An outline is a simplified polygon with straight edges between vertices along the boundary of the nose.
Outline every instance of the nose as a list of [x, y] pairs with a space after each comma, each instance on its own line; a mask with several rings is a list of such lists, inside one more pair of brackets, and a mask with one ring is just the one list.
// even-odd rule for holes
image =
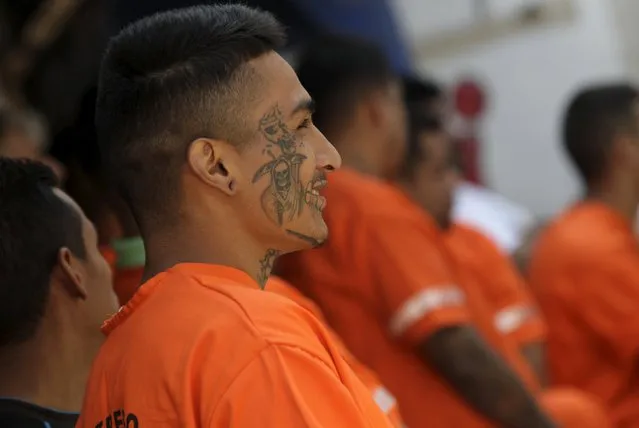
[[338, 169], [341, 167], [342, 161], [340, 154], [337, 150], [319, 130], [318, 131], [319, 137], [315, 152], [317, 168], [329, 171], [333, 171]]

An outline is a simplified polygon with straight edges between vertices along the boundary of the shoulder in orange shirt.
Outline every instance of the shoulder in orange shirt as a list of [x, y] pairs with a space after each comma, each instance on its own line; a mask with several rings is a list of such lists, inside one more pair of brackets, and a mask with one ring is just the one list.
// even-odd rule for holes
[[292, 300], [302, 307], [310, 312], [324, 325], [334, 344], [349, 365], [358, 377], [371, 392], [373, 399], [380, 408], [389, 418], [395, 427], [399, 428], [403, 426], [395, 398], [381, 383], [375, 374], [356, 359], [342, 342], [338, 335], [330, 328], [319, 308], [294, 287], [290, 284], [282, 279], [275, 276], [271, 276], [268, 281], [265, 290], [284, 296]]
[[228, 267], [209, 265], [183, 264], [166, 271], [144, 284], [126, 306], [103, 327], [108, 338], [95, 362], [78, 428], [118, 426], [143, 427], [248, 427], [266, 426], [289, 427], [389, 427], [390, 423], [372, 400], [369, 392], [346, 363], [321, 323], [311, 314], [289, 300], [263, 291], [247, 274]]
[[636, 381], [636, 364], [639, 353], [639, 336], [635, 332], [639, 325], [639, 250], [631, 224], [620, 215], [600, 203], [586, 202], [574, 206], [556, 220], [542, 233], [534, 250], [529, 272], [531, 285], [550, 328], [548, 334], [548, 352], [551, 381], [558, 385], [572, 385], [598, 396], [610, 407], [618, 426], [639, 426], [639, 387]]

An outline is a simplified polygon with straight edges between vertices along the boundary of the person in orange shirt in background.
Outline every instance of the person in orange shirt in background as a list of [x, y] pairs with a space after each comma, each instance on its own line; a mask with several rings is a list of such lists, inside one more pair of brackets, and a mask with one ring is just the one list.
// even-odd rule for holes
[[143, 284], [125, 306], [102, 327], [107, 339], [94, 363], [78, 427], [260, 427], [391, 427], [390, 422], [371, 398], [370, 392], [355, 375], [320, 322], [311, 314], [287, 298], [263, 291], [275, 259], [281, 254], [322, 245], [329, 232], [321, 214], [326, 202], [317, 191], [326, 184], [326, 173], [339, 168], [341, 157], [311, 122], [312, 101], [288, 63], [274, 51], [285, 42], [282, 26], [271, 14], [232, 4], [186, 8], [160, 13], [131, 24], [111, 40], [101, 68], [96, 116], [97, 131], [106, 167], [135, 218], [144, 242], [146, 258]]
[[545, 323], [536, 310], [534, 301], [521, 277], [507, 255], [500, 250], [489, 238], [467, 226], [453, 223], [452, 216], [453, 179], [454, 169], [452, 143], [438, 120], [420, 114], [412, 115], [411, 126], [411, 136], [404, 177], [401, 181], [402, 188], [431, 216], [440, 233], [431, 235], [434, 244], [439, 245], [443, 256], [451, 260], [450, 264], [465, 296], [467, 309], [471, 316], [473, 324], [496, 352], [512, 367], [531, 392], [535, 393], [541, 405], [561, 426], [580, 428], [586, 427], [599, 428], [611, 425], [602, 406], [589, 396], [577, 390], [565, 389], [545, 389], [544, 345], [545, 341]]
[[548, 322], [548, 367], [551, 384], [574, 386], [596, 395], [608, 405], [617, 427], [639, 427], [639, 379], [637, 369], [639, 337], [634, 331], [639, 325], [639, 248], [633, 226], [639, 200], [639, 91], [636, 87], [623, 83], [585, 87], [572, 98], [564, 118], [563, 129], [564, 148], [581, 176], [585, 191], [584, 198], [566, 210], [544, 230], [533, 250], [529, 273], [531, 287]]
[[52, 170], [39, 162], [0, 157], [0, 427], [45, 426], [55, 428], [73, 428], [80, 409], [91, 364], [104, 338], [99, 330], [100, 323], [117, 311], [118, 305], [112, 290], [110, 269], [98, 251], [96, 230], [77, 205], [66, 193], [57, 188], [58, 181]]
[[375, 374], [356, 359], [342, 342], [338, 335], [331, 330], [322, 314], [320, 309], [293, 286], [282, 279], [272, 275], [267, 282], [265, 290], [284, 296], [292, 300], [315, 316], [325, 327], [334, 343], [343, 357], [359, 378], [370, 391], [376, 403], [380, 408], [390, 419], [394, 427], [399, 428], [403, 427], [403, 425], [396, 401], [392, 394], [383, 386]]
[[[324, 212], [332, 236], [323, 247], [282, 257], [277, 272], [318, 304], [327, 320], [355, 356], [374, 371], [397, 399], [402, 417], [408, 427], [555, 427], [554, 423], [540, 409], [535, 399], [510, 366], [491, 347], [474, 326], [463, 289], [459, 286], [449, 259], [442, 252], [445, 242], [433, 221], [400, 189], [384, 181], [395, 176], [404, 160], [406, 139], [406, 113], [401, 94], [401, 80], [391, 70], [385, 58], [373, 45], [353, 39], [331, 36], [312, 43], [300, 56], [298, 70], [300, 80], [317, 102], [316, 124], [338, 147], [346, 167], [331, 176], [325, 194], [328, 204]], [[448, 174], [442, 179], [453, 180], [455, 176]]]

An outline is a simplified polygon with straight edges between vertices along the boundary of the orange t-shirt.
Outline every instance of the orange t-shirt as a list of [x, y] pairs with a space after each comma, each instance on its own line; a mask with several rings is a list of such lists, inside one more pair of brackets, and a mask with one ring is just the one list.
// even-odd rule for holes
[[543, 232], [534, 248], [529, 273], [530, 283], [549, 326], [548, 349], [550, 380], [555, 385], [571, 385], [596, 395], [608, 405], [618, 427], [639, 427], [639, 371], [637, 363], [639, 356], [639, 248], [630, 222], [603, 204], [585, 201], [574, 206], [556, 220]]
[[78, 428], [106, 428], [111, 426], [188, 428], [193, 427], [391, 427], [390, 423], [371, 398], [370, 393], [346, 363], [321, 323], [307, 311], [288, 299], [264, 291], [245, 273], [229, 267], [203, 264], [180, 264], [144, 283], [125, 307], [104, 325], [103, 331], [108, 336], [93, 365]]
[[484, 299], [492, 305], [494, 329], [512, 339], [521, 346], [531, 343], [546, 341], [546, 325], [528, 286], [508, 256], [501, 251], [492, 241], [480, 232], [468, 226], [456, 224], [447, 233], [447, 244], [457, 263], [472, 278], [481, 291]]
[[[328, 203], [324, 213], [330, 232], [330, 239], [321, 248], [284, 256], [279, 262], [280, 273], [319, 305], [328, 321], [358, 359], [378, 374], [381, 380], [397, 399], [402, 417], [408, 427], [447, 428], [451, 427], [486, 428], [494, 425], [470, 408], [456, 392], [433, 370], [424, 363], [415, 350], [417, 345], [444, 327], [476, 323], [477, 312], [488, 313], [490, 309], [481, 303], [481, 299], [468, 298], [464, 277], [459, 276], [455, 262], [446, 245], [445, 236], [424, 212], [395, 187], [346, 169], [342, 169], [329, 177], [329, 186], [324, 190]], [[509, 355], [518, 355], [518, 348], [495, 332], [489, 339], [505, 347]], [[483, 316], [482, 327], [493, 328], [493, 319]], [[523, 363], [520, 367], [534, 377], [531, 370]]]
[[344, 359], [363, 383], [370, 390], [374, 400], [380, 408], [389, 418], [395, 427], [399, 428], [403, 426], [395, 398], [381, 383], [375, 374], [356, 359], [341, 341], [337, 334], [331, 330], [318, 307], [290, 284], [282, 279], [275, 276], [271, 276], [268, 281], [265, 288], [267, 290], [289, 298], [313, 314], [325, 327], [335, 345]]

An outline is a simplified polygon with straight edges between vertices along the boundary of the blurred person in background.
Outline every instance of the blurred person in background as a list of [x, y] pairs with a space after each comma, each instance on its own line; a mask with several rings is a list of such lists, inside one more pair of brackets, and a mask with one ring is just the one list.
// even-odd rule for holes
[[355, 37], [336, 35], [325, 35], [310, 42], [298, 56], [298, 75], [307, 83], [305, 87], [317, 104], [323, 106], [330, 105], [331, 109], [316, 110], [313, 118], [316, 125], [339, 150], [343, 161], [349, 168], [364, 172], [370, 176], [391, 179], [401, 161], [406, 141], [406, 112], [403, 100], [403, 88], [401, 80], [392, 69], [385, 57], [375, 45]]
[[[517, 254], [520, 261], [525, 260], [528, 235], [529, 231], [536, 228], [536, 221], [533, 215], [524, 207], [511, 201], [502, 195], [488, 188], [471, 183], [462, 179], [455, 188], [453, 211], [455, 222], [469, 225], [481, 231], [498, 245], [505, 253], [513, 255]], [[446, 127], [448, 124], [447, 99], [445, 91], [435, 82], [414, 76], [404, 79], [405, 101], [410, 108], [441, 119]]]
[[146, 259], [143, 284], [125, 306], [102, 327], [107, 337], [93, 366], [78, 427], [125, 425], [164, 427], [300, 427], [390, 427], [390, 423], [340, 353], [319, 321], [291, 300], [263, 290], [278, 255], [321, 245], [329, 233], [321, 213], [325, 202], [317, 192], [326, 182], [325, 174], [340, 167], [340, 156], [312, 123], [312, 101], [292, 69], [276, 51], [284, 44], [283, 26], [270, 14], [234, 4], [179, 9], [154, 15], [125, 27], [109, 44], [100, 75], [95, 122], [102, 156], [119, 192], [131, 210], [144, 240]]
[[420, 111], [431, 116], [436, 117], [445, 122], [448, 115], [448, 101], [445, 91], [437, 82], [413, 75], [403, 76], [403, 83], [404, 99], [407, 106], [410, 110]]
[[58, 189], [55, 174], [45, 165], [24, 159], [18, 160], [0, 157], [0, 398], [0, 427], [46, 426], [53, 428], [73, 427], [78, 416], [90, 367], [104, 338], [99, 329], [102, 322], [118, 310], [117, 301], [112, 291], [109, 267], [98, 251], [96, 231], [79, 207], [65, 193]]
[[[574, 390], [545, 389], [545, 357], [544, 350], [546, 326], [524, 281], [511, 261], [491, 240], [469, 226], [455, 223], [452, 217], [452, 201], [457, 174], [452, 141], [438, 119], [418, 112], [411, 115], [410, 145], [400, 186], [413, 201], [424, 209], [428, 221], [424, 221], [423, 238], [431, 244], [432, 251], [422, 262], [434, 273], [445, 274], [461, 291], [460, 304], [467, 313], [469, 322], [486, 341], [486, 345], [499, 355], [514, 373], [537, 398], [542, 406], [554, 420], [564, 427], [585, 428], [600, 428], [610, 425], [602, 406], [584, 394]], [[464, 412], [464, 400], [451, 400], [451, 396], [443, 395], [432, 400], [441, 404], [445, 402], [452, 412]], [[453, 351], [466, 352], [450, 346], [450, 362], [462, 365], [469, 363]], [[445, 317], [447, 306], [432, 305], [433, 315]], [[482, 371], [482, 366], [471, 366], [467, 370]], [[488, 375], [489, 365], [483, 375]]]
[[565, 151], [580, 175], [585, 190], [584, 197], [551, 222], [542, 233], [533, 251], [529, 274], [530, 282], [548, 323], [548, 367], [551, 384], [575, 386], [598, 396], [608, 405], [618, 427], [639, 427], [639, 384], [637, 368], [639, 341], [639, 250], [633, 227], [639, 200], [639, 89], [635, 86], [622, 82], [585, 87], [573, 96], [567, 108], [563, 123], [563, 143]]
[[39, 161], [49, 166], [56, 174], [60, 180], [64, 180], [66, 173], [62, 165], [46, 153], [48, 146], [48, 132], [44, 118], [33, 111], [14, 108], [5, 105], [0, 107], [0, 156], [16, 158], [27, 158]]
[[[325, 218], [331, 232], [330, 239], [320, 248], [284, 256], [278, 266], [278, 273], [318, 304], [327, 320], [358, 359], [376, 372], [398, 401], [402, 417], [408, 427], [488, 427], [496, 425], [514, 427], [555, 427], [554, 423], [541, 411], [532, 395], [509, 366], [490, 347], [474, 328], [464, 302], [463, 292], [446, 270], [446, 263], [423, 235], [433, 233], [431, 222], [404, 191], [385, 181], [397, 177], [406, 154], [407, 135], [406, 108], [401, 96], [401, 79], [391, 69], [384, 55], [371, 43], [345, 37], [331, 36], [309, 44], [299, 58], [298, 74], [302, 83], [316, 101], [316, 123], [341, 152], [344, 167], [329, 177], [329, 185], [324, 192], [327, 199]], [[440, 191], [442, 203], [451, 197]], [[462, 396], [467, 405], [459, 406]]]

